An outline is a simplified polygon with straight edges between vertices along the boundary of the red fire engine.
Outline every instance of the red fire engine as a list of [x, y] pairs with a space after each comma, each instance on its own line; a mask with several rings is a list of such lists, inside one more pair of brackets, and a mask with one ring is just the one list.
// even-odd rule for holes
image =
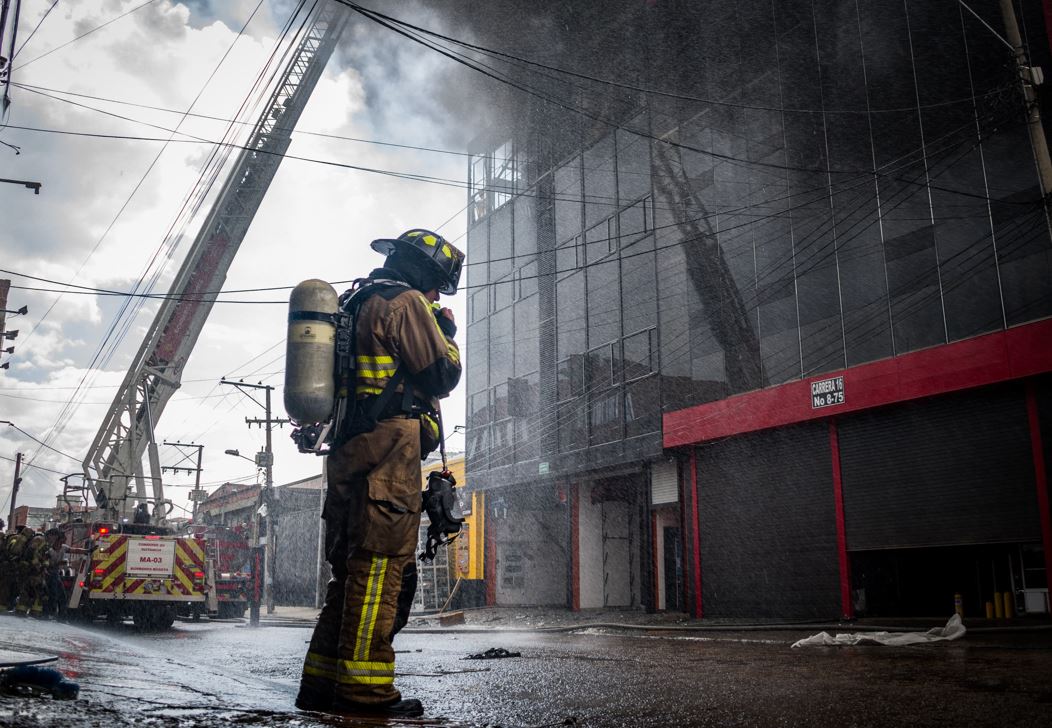
[[[205, 525], [196, 525], [189, 528], [190, 536], [197, 542], [203, 544], [208, 559], [214, 570], [217, 605], [214, 615], [220, 619], [243, 617], [248, 607], [252, 581], [250, 566], [250, 548], [243, 528]], [[204, 604], [189, 604], [191, 613], [200, 613]]]

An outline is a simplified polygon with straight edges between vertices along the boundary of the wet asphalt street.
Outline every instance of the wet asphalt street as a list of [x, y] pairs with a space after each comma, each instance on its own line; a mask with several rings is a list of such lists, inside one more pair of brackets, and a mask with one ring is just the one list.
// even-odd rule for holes
[[[464, 726], [992, 726], [1018, 728], [1052, 726], [1052, 631], [970, 634], [960, 641], [907, 648], [866, 647], [790, 649], [791, 643], [815, 630], [695, 634], [613, 633], [588, 629], [573, 633], [403, 633], [396, 642], [400, 690], [425, 702], [427, 719], [413, 724]], [[0, 615], [0, 652], [58, 654], [58, 667], [82, 686], [77, 702], [0, 695], [0, 726], [275, 726], [378, 725], [297, 712], [292, 705], [309, 631], [309, 625], [250, 628], [240, 622], [178, 622], [170, 633], [143, 635], [128, 627], [83, 627]], [[463, 657], [494, 646], [522, 652], [521, 658], [470, 662]]]

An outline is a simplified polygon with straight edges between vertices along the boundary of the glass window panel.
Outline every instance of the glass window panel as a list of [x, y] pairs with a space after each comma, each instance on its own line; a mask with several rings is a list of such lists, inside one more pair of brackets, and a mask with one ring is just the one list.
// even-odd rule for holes
[[584, 170], [586, 213], [585, 227], [590, 227], [608, 216], [616, 209], [617, 203], [616, 176], [616, 162], [613, 136], [607, 136], [584, 152]]
[[587, 278], [588, 340], [590, 345], [605, 343], [619, 339], [621, 335], [621, 284], [619, 263], [616, 257], [608, 257], [587, 269]]
[[484, 218], [489, 211], [487, 189], [486, 191], [488, 159], [485, 155], [480, 154], [471, 156], [469, 164], [470, 183], [469, 200], [469, 222], [476, 222]]
[[468, 328], [464, 359], [466, 363], [464, 368], [467, 376], [467, 387], [469, 393], [477, 392], [489, 387], [489, 354], [488, 347], [489, 319], [483, 319], [477, 323], [469, 324]]
[[538, 308], [538, 297], [534, 296], [526, 300], [517, 302], [514, 307], [515, 369], [518, 375], [539, 369], [540, 363], [540, 339], [539, 335], [540, 327]]
[[657, 294], [656, 259], [653, 251], [634, 250], [624, 251], [621, 263], [621, 273], [623, 289], [623, 331], [634, 332], [657, 324]]
[[560, 246], [556, 252], [556, 272], [560, 275], [568, 275], [579, 269], [583, 263], [581, 253], [581, 238], [578, 236]]
[[539, 266], [537, 261], [533, 261], [521, 267], [518, 272], [518, 278], [519, 282], [517, 298], [522, 300], [538, 292], [538, 282]]
[[509, 383], [506, 381], [494, 386], [492, 390], [493, 412], [495, 420], [501, 420], [509, 417]]
[[492, 421], [493, 410], [490, 406], [490, 389], [485, 391], [470, 395], [468, 398], [468, 427], [473, 428], [488, 424]]
[[624, 377], [626, 381], [649, 375], [655, 370], [654, 359], [656, 351], [656, 329], [652, 328], [626, 337], [624, 341]]
[[626, 437], [632, 437], [659, 431], [660, 427], [660, 404], [659, 377], [650, 377], [626, 385], [624, 410]]
[[604, 257], [615, 251], [617, 247], [616, 218], [609, 218], [590, 229], [585, 235], [586, 255], [587, 262], [591, 263]]
[[466, 266], [472, 285], [482, 285], [488, 282], [489, 234], [487, 221], [469, 227], [467, 235], [467, 262]]
[[472, 471], [485, 470], [489, 469], [490, 433], [490, 426], [486, 425], [475, 428], [467, 428], [466, 447], [467, 462]]
[[595, 391], [610, 387], [613, 383], [613, 367], [614, 363], [613, 350], [613, 344], [606, 344], [588, 352], [586, 363], [586, 385], [589, 391]]
[[575, 354], [559, 362], [557, 374], [557, 394], [559, 402], [564, 402], [572, 399], [584, 392], [584, 355]]
[[514, 279], [510, 276], [506, 276], [501, 280], [497, 281], [493, 286], [493, 310], [498, 311], [512, 304], [514, 296]]
[[558, 355], [561, 359], [571, 354], [583, 353], [586, 347], [587, 335], [585, 324], [586, 319], [584, 281], [584, 272], [579, 272], [556, 282], [556, 298], [557, 302], [556, 313]]
[[510, 418], [494, 423], [491, 428], [492, 434], [492, 444], [490, 456], [490, 467], [498, 467], [512, 464], [514, 455], [513, 428], [513, 422]]
[[505, 380], [513, 374], [514, 338], [512, 323], [513, 317], [511, 308], [506, 308], [493, 314], [489, 320], [491, 327], [492, 334], [489, 339], [490, 351], [489, 373], [491, 382], [497, 382]]
[[580, 157], [576, 157], [565, 165], [556, 169], [554, 179], [556, 241], [561, 242], [580, 234], [582, 226], [581, 203], [581, 184]]
[[567, 452], [579, 449], [587, 446], [587, 408], [582, 406], [575, 406], [571, 404], [561, 407], [558, 412], [559, 448], [561, 452]]
[[647, 224], [645, 200], [642, 200], [619, 212], [620, 226], [620, 240], [623, 247], [630, 246], [640, 238], [647, 230]]
[[539, 430], [536, 417], [539, 407], [539, 372], [533, 372], [510, 382], [510, 395], [509, 404], [513, 418], [516, 447], [516, 460], [520, 462], [537, 458], [539, 454]]
[[588, 410], [589, 416], [590, 441], [592, 445], [616, 441], [622, 438], [622, 397], [620, 388], [612, 388], [603, 392], [592, 395]]
[[[619, 198], [623, 201], [632, 201], [650, 193], [651, 181], [649, 139], [619, 128], [617, 132], [617, 148], [618, 162], [617, 166]], [[643, 129], [644, 122], [641, 118], [637, 123]]]
[[477, 322], [489, 314], [489, 290], [486, 288], [472, 292], [469, 298], [469, 323]]
[[536, 253], [538, 249], [537, 222], [537, 200], [532, 194], [527, 194], [516, 199], [514, 207], [514, 246], [517, 265], [522, 265], [529, 258], [523, 257]]
[[490, 217], [489, 259], [491, 281], [497, 279], [510, 273], [514, 269], [513, 254], [512, 227], [512, 208], [508, 206], [493, 213]]

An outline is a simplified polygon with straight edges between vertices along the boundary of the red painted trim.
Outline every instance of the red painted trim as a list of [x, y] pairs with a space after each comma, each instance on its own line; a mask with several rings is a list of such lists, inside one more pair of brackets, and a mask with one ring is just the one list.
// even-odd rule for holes
[[[485, 517], [483, 525], [484, 531], [484, 551], [485, 598], [487, 606], [495, 606], [497, 602], [496, 592], [497, 574], [496, 520], [493, 510], [484, 510]], [[488, 508], [488, 503], [483, 506], [484, 509]]]
[[651, 530], [652, 564], [653, 598], [653, 610], [662, 610], [660, 594], [660, 580], [658, 550], [658, 520], [656, 512], [651, 512]]
[[693, 617], [703, 618], [703, 609], [701, 571], [700, 536], [700, 526], [698, 500], [698, 488], [696, 451], [692, 449], [690, 453], [689, 463], [692, 491], [691, 505], [692, 513], [692, 521], [690, 528], [693, 538], [694, 601]]
[[571, 508], [571, 609], [575, 612], [580, 611], [580, 530], [579, 520], [580, 516], [580, 486], [577, 482], [572, 485]]
[[1028, 382], [1026, 389], [1026, 401], [1036, 482], [1039, 515], [1041, 527], [1047, 584], [1052, 585], [1052, 510], [1050, 510], [1049, 484], [1044, 452], [1036, 395], [1033, 382]]
[[853, 606], [851, 598], [850, 577], [850, 567], [847, 546], [846, 532], [838, 432], [835, 420], [831, 419], [829, 423], [829, 431], [834, 492], [836, 528], [837, 534], [837, 545], [840, 575], [840, 585], [842, 605], [842, 617], [849, 619], [853, 618]]
[[[1031, 376], [1052, 370], [1052, 318], [952, 344], [944, 345], [732, 397], [668, 413], [663, 416], [664, 446], [669, 449], [724, 437], [842, 414]], [[811, 408], [810, 382], [840, 375], [844, 377], [845, 403], [818, 409]]]

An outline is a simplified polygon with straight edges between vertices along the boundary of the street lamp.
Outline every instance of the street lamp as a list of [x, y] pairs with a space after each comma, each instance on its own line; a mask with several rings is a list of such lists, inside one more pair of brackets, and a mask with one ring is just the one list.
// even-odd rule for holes
[[[252, 526], [252, 544], [253, 550], [259, 547], [260, 535], [260, 518], [266, 518], [267, 513], [265, 497], [261, 491], [260, 498], [262, 505], [253, 513]], [[264, 599], [269, 605], [270, 588], [266, 571], [267, 566], [270, 562], [268, 555], [273, 547], [269, 528], [263, 558], [264, 570], [262, 582]], [[257, 627], [259, 623], [260, 603], [258, 597], [254, 594], [253, 598], [250, 602], [250, 624]], [[262, 467], [258, 453], [255, 460], [241, 455], [238, 449], [225, 449], [224, 454], [240, 458], [254, 463], [258, 467]], [[257, 560], [253, 556], [253, 580], [258, 579], [260, 575], [256, 573], [257, 569]]]
[[225, 454], [241, 458], [249, 461], [254, 462], [251, 458], [241, 455], [238, 449], [226, 449], [224, 452]]
[[28, 314], [28, 306], [24, 305], [16, 310], [8, 310], [4, 309], [3, 312], [8, 314], [17, 315], [24, 315]]

